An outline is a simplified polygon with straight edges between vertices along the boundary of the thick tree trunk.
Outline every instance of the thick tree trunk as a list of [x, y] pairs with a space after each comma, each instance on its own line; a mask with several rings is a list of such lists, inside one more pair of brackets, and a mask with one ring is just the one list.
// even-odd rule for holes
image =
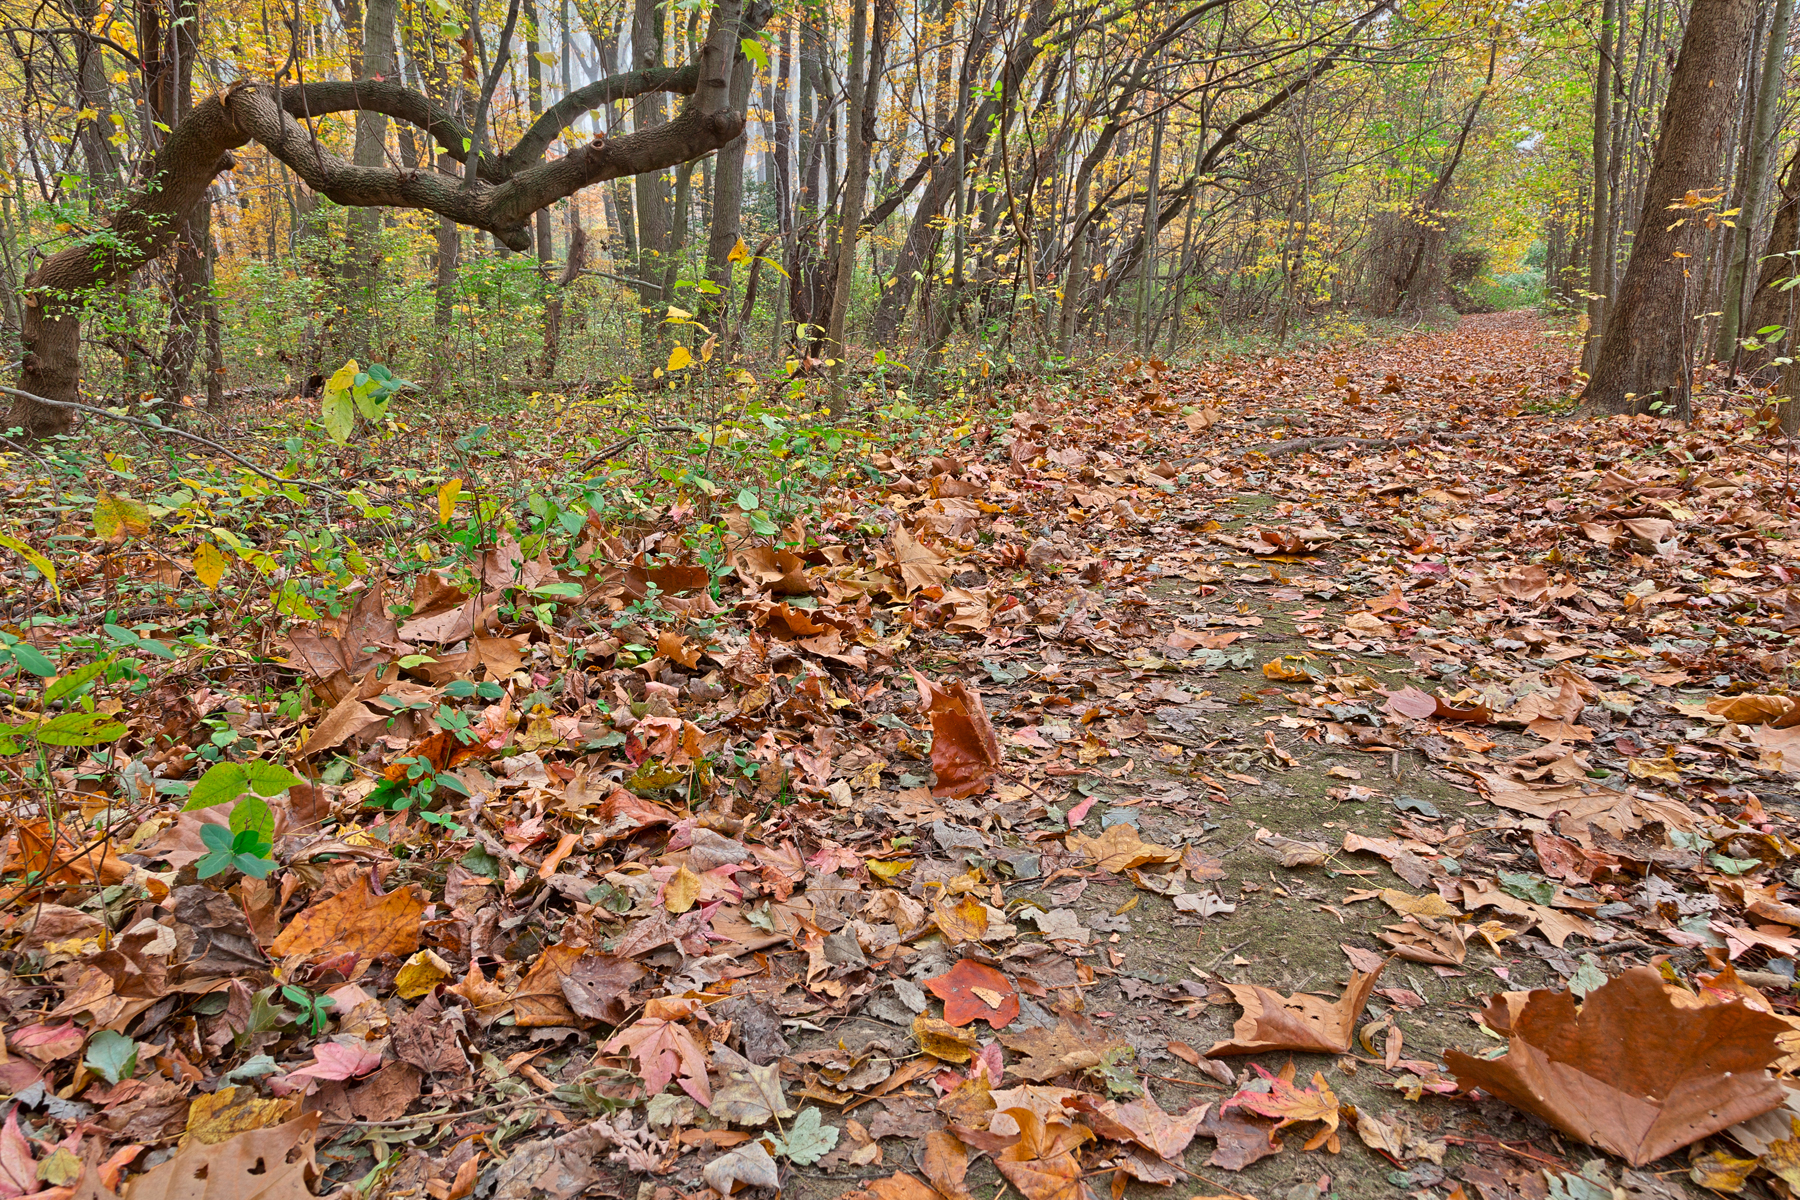
[[869, 59], [866, 81], [864, 63], [868, 21], [867, 0], [852, 0], [848, 70], [844, 80], [850, 96], [847, 126], [848, 160], [839, 221], [839, 249], [828, 339], [832, 361], [829, 408], [833, 416], [841, 418], [848, 408], [843, 378], [846, 356], [845, 331], [855, 266], [855, 256], [862, 217], [872, 136], [871, 120], [877, 100], [882, 56], [879, 45]]
[[1689, 278], [1687, 263], [1698, 248], [1701, 224], [1695, 211], [1679, 207], [1686, 193], [1716, 189], [1731, 109], [1741, 68], [1740, 55], [1753, 8], [1751, 0], [1695, 0], [1667, 97], [1630, 256], [1617, 298], [1609, 313], [1593, 376], [1583, 396], [1583, 408], [1590, 413], [1664, 412], [1690, 419], [1689, 352], [1694, 335], [1688, 308], [1697, 284]]
[[[730, 287], [734, 266], [730, 257], [740, 238], [747, 132], [717, 152], [718, 163], [713, 178], [712, 209], [707, 248], [707, 272], [709, 281], [719, 289], [718, 295], [704, 296], [700, 311], [723, 343], [728, 339], [724, 328], [730, 309]], [[754, 76], [746, 58], [740, 56], [734, 64], [731, 103], [735, 109], [746, 109]]]
[[[348, 233], [344, 265], [344, 303], [338, 326], [339, 348], [345, 356], [365, 365], [372, 360], [371, 347], [375, 314], [380, 310], [383, 258], [380, 242], [384, 213], [380, 207], [354, 208], [347, 214]], [[397, 57], [395, 44], [396, 0], [365, 0], [361, 77], [377, 81], [397, 81]], [[356, 111], [352, 161], [358, 168], [379, 169], [385, 165], [388, 116], [377, 110], [363, 109]]]
[[[636, 252], [635, 276], [639, 281], [642, 339], [646, 349], [659, 343], [669, 299], [661, 283], [670, 254], [672, 203], [669, 184], [660, 170], [640, 174], [635, 178]], [[662, 67], [666, 12], [662, 0], [636, 0], [632, 31], [632, 61], [639, 70], [652, 70]], [[653, 132], [668, 120], [661, 95], [641, 98], [632, 109], [635, 133]]]

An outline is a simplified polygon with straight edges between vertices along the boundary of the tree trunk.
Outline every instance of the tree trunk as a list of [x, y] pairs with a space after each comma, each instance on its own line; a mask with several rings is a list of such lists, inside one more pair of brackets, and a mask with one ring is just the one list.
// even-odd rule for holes
[[[1750, 303], [1743, 333], [1756, 338], [1761, 348], [1745, 351], [1740, 365], [1747, 371], [1759, 371], [1785, 346], [1785, 353], [1792, 357], [1800, 344], [1795, 313], [1800, 304], [1800, 286], [1783, 291], [1782, 282], [1800, 275], [1800, 149], [1790, 158], [1781, 187], [1782, 197], [1762, 251], [1758, 281]], [[1786, 330], [1782, 338], [1762, 333], [1773, 326]]]
[[[642, 338], [646, 352], [659, 342], [669, 300], [660, 283], [670, 258], [670, 186], [661, 171], [639, 174], [635, 180], [636, 247]], [[633, 65], [641, 70], [662, 67], [665, 9], [662, 0], [636, 0], [632, 31]], [[666, 108], [660, 95], [641, 98], [633, 108], [634, 132], [652, 131], [667, 122]]]
[[[365, 365], [372, 361], [373, 326], [376, 313], [381, 310], [380, 291], [384, 273], [381, 239], [384, 211], [379, 207], [355, 208], [349, 212], [344, 267], [345, 302], [339, 328], [339, 344], [344, 356]], [[361, 77], [378, 81], [396, 79], [397, 59], [395, 44], [396, 0], [365, 0]], [[360, 108], [356, 113], [352, 162], [360, 168], [380, 168], [386, 163], [387, 114]]]
[[1697, 247], [1702, 226], [1694, 211], [1679, 208], [1686, 193], [1716, 188], [1733, 97], [1740, 72], [1739, 55], [1752, 12], [1752, 0], [1695, 0], [1667, 97], [1630, 256], [1615, 304], [1609, 312], [1593, 376], [1583, 396], [1583, 408], [1591, 413], [1651, 412], [1653, 407], [1689, 420], [1690, 279], [1686, 263]]
[[1715, 356], [1720, 361], [1737, 361], [1745, 287], [1752, 241], [1760, 224], [1763, 203], [1775, 169], [1779, 147], [1775, 121], [1781, 107], [1788, 36], [1795, 0], [1776, 0], [1756, 100], [1743, 186], [1735, 227], [1730, 230], [1731, 250], [1723, 291]]
[[871, 56], [866, 84], [864, 78], [865, 44], [867, 40], [868, 8], [866, 0], [852, 0], [848, 70], [844, 80], [850, 99], [847, 124], [848, 160], [838, 224], [839, 255], [836, 270], [828, 342], [833, 361], [830, 372], [830, 411], [834, 418], [841, 418], [848, 408], [843, 376], [847, 354], [844, 337], [855, 266], [855, 258], [864, 202], [871, 140], [865, 127], [865, 114], [871, 115], [880, 76], [880, 53]]
[[1610, 273], [1607, 262], [1608, 232], [1611, 226], [1610, 170], [1612, 78], [1615, 65], [1613, 61], [1613, 29], [1618, 21], [1618, 0], [1603, 0], [1602, 18], [1597, 40], [1597, 61], [1594, 84], [1592, 150], [1592, 210], [1589, 255], [1587, 311], [1588, 327], [1583, 357], [1584, 367], [1590, 369], [1597, 354], [1604, 323], [1607, 296], [1603, 295]]
[[[730, 309], [730, 289], [733, 273], [732, 253], [740, 238], [747, 132], [718, 152], [718, 164], [713, 176], [712, 209], [707, 248], [708, 280], [719, 289], [718, 294], [704, 296], [700, 310], [723, 344], [728, 338], [724, 328]], [[746, 58], [740, 54], [734, 64], [731, 102], [734, 108], [746, 109], [754, 76]]]

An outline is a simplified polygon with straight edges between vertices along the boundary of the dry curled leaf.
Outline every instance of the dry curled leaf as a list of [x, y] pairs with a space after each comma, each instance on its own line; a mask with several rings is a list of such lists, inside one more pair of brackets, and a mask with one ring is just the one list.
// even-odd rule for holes
[[1784, 1021], [1736, 1001], [1706, 1004], [1666, 984], [1657, 969], [1633, 968], [1588, 993], [1578, 1012], [1571, 992], [1533, 991], [1515, 1011], [1496, 999], [1483, 1015], [1489, 1026], [1509, 1036], [1508, 1053], [1493, 1061], [1453, 1050], [1444, 1059], [1463, 1088], [1480, 1088], [1540, 1118], [1570, 1136], [1640, 1166], [1783, 1103], [1787, 1092], [1765, 1069], [1782, 1056], [1775, 1038], [1789, 1029]]
[[1244, 1011], [1235, 1024], [1232, 1038], [1217, 1043], [1206, 1052], [1210, 1056], [1261, 1053], [1267, 1051], [1292, 1051], [1340, 1054], [1350, 1053], [1355, 1025], [1386, 962], [1372, 972], [1353, 971], [1343, 994], [1335, 1001], [1300, 992], [1288, 998], [1258, 985], [1227, 984], [1227, 988]]
[[424, 899], [418, 885], [409, 885], [384, 894], [374, 893], [366, 874], [357, 874], [346, 889], [298, 913], [269, 948], [275, 958], [298, 956], [308, 959], [354, 953], [361, 960], [407, 956], [419, 948]]
[[920, 705], [930, 717], [933, 737], [930, 761], [936, 778], [931, 795], [938, 799], [959, 799], [986, 791], [992, 784], [1004, 755], [978, 695], [959, 679], [946, 688], [929, 680], [914, 670]]

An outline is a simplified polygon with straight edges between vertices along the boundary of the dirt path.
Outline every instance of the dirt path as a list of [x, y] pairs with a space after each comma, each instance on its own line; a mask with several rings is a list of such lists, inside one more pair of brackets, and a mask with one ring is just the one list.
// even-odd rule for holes
[[[1458, 328], [1347, 354], [1138, 377], [1128, 385], [1197, 434], [1199, 453], [1182, 460], [1155, 436], [1134, 443], [1119, 420], [1014, 422], [1047, 456], [1023, 483], [1058, 489], [1072, 517], [1034, 540], [1040, 557], [1077, 576], [1090, 553], [1137, 569], [1100, 587], [1034, 582], [1030, 617], [960, 652], [986, 672], [985, 697], [1016, 780], [1004, 805], [950, 811], [936, 839], [993, 865], [1054, 849], [1059, 814], [1089, 837], [1123, 823], [1147, 842], [1180, 849], [1189, 878], [1183, 903], [1129, 876], [1039, 870], [1034, 856], [1003, 889], [1006, 914], [1072, 913], [1080, 940], [1036, 963], [1055, 997], [1060, 968], [1078, 965], [1075, 1008], [1130, 1046], [1156, 1100], [1170, 1113], [1232, 1092], [1192, 1054], [1228, 1037], [1241, 1010], [1226, 984], [1337, 997], [1355, 965], [1379, 961], [1404, 918], [1378, 892], [1463, 921], [1454, 936], [1436, 935], [1439, 962], [1391, 960], [1359, 1021], [1365, 1040], [1351, 1056], [1269, 1054], [1224, 1060], [1243, 1084], [1292, 1060], [1302, 1085], [1317, 1071], [1342, 1103], [1379, 1119], [1404, 1151], [1380, 1155], [1345, 1124], [1341, 1154], [1299, 1149], [1313, 1125], [1286, 1132], [1287, 1149], [1234, 1173], [1206, 1165], [1215, 1142], [1195, 1140], [1174, 1195], [1233, 1193], [1290, 1200], [1394, 1195], [1543, 1196], [1543, 1167], [1572, 1172], [1597, 1155], [1503, 1105], [1443, 1097], [1442, 1051], [1500, 1046], [1478, 1023], [1480, 1005], [1494, 992], [1558, 986], [1582, 969], [1611, 972], [1663, 953], [1686, 975], [1707, 965], [1699, 949], [1671, 945], [1631, 927], [1633, 887], [1560, 885], [1550, 913], [1576, 917], [1584, 932], [1553, 946], [1543, 921], [1463, 902], [1463, 884], [1541, 869], [1531, 836], [1550, 830], [1545, 820], [1488, 802], [1482, 780], [1510, 770], [1524, 789], [1577, 777], [1616, 787], [1665, 782], [1618, 766], [1643, 755], [1690, 675], [1650, 654], [1626, 610], [1601, 608], [1601, 589], [1662, 590], [1673, 564], [1638, 554], [1609, 557], [1575, 528], [1568, 491], [1616, 464], [1574, 462], [1606, 439], [1532, 412], [1565, 390], [1561, 344], [1530, 316], [1467, 317]], [[1567, 676], [1592, 693], [1552, 740], [1489, 717]], [[1439, 693], [1472, 720], [1411, 720], [1388, 697], [1406, 687]], [[1277, 437], [1364, 440], [1311, 454], [1241, 454], [1236, 447]], [[882, 1140], [883, 1162], [850, 1173], [869, 1178], [916, 1167], [916, 1139]], [[867, 1017], [827, 1028], [848, 1046], [908, 1040]], [[933, 1103], [917, 1086], [889, 1101], [894, 1128]], [[799, 1180], [794, 1196], [833, 1198], [847, 1189], [840, 1175]], [[1678, 1163], [1676, 1171], [1626, 1180], [1632, 1190], [1689, 1190]], [[1763, 772], [1756, 787], [1765, 807], [1787, 798], [1785, 778]], [[977, 1194], [992, 1195], [1000, 1177], [983, 1161], [969, 1175]], [[947, 965], [930, 955], [908, 973], [922, 979]], [[1399, 940], [1417, 947], [1433, 937], [1415, 922]], [[1171, 1194], [1136, 1182], [1126, 1194]], [[1347, 851], [1361, 837], [1378, 853]]]

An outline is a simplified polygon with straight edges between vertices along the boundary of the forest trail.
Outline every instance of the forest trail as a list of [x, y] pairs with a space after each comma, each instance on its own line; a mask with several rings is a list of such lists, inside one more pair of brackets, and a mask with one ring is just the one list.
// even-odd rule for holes
[[[1703, 396], [1695, 425], [1566, 419], [1568, 339], [1512, 312], [1347, 348], [1179, 367], [1132, 363], [1057, 392], [1014, 381], [955, 427], [922, 420], [779, 527], [748, 499], [726, 512], [717, 563], [696, 556], [696, 500], [675, 492], [623, 525], [567, 509], [509, 531], [457, 508], [567, 467], [550, 431], [513, 430], [519, 455], [462, 465], [456, 488], [398, 466], [330, 521], [366, 541], [410, 503], [442, 515], [437, 571], [393, 553], [329, 615], [188, 635], [193, 576], [135, 595], [175, 553], [196, 575], [205, 561], [159, 483], [94, 464], [95, 534], [77, 546], [67, 500], [21, 470], [4, 514], [41, 546], [60, 530], [55, 577], [17, 569], [10, 655], [119, 728], [84, 751], [47, 698], [9, 734], [52, 766], [51, 807], [12, 830], [4, 1087], [19, 1097], [0, 1163], [28, 1194], [86, 1155], [168, 1181], [205, 1160], [220, 1177], [298, 1145], [325, 1173], [295, 1170], [283, 1198], [358, 1182], [380, 1197], [687, 1196], [740, 1183], [803, 1199], [991, 1196], [1002, 1179], [1029, 1200], [1114, 1195], [1519, 1198], [1695, 1191], [1683, 1147], [1596, 1111], [1651, 1089], [1642, 1061], [1758, 1112], [1753, 1082], [1790, 1030], [1800, 908], [1790, 879], [1800, 712], [1785, 686], [1800, 603], [1786, 585], [1796, 550], [1784, 459], [1731, 396]], [[1497, 1051], [1510, 1018], [1606, 1081], [1547, 1102], [1563, 1134], [1495, 1098], [1494, 1067], [1452, 1053]], [[1570, 1030], [1573, 1010], [1525, 1018], [1486, 998], [1538, 987], [1589, 996], [1581, 1021], [1622, 1021], [1635, 1051]], [[1698, 1179], [1784, 1152], [1764, 1119], [1702, 1143]], [[1767, 1057], [1727, 1078], [1691, 1047], [1732, 1020], [1728, 1042]], [[100, 629], [97, 614], [147, 602], [162, 615]], [[1569, 1140], [1572, 1113], [1609, 1156]], [[607, 473], [649, 479], [656, 457]]]

